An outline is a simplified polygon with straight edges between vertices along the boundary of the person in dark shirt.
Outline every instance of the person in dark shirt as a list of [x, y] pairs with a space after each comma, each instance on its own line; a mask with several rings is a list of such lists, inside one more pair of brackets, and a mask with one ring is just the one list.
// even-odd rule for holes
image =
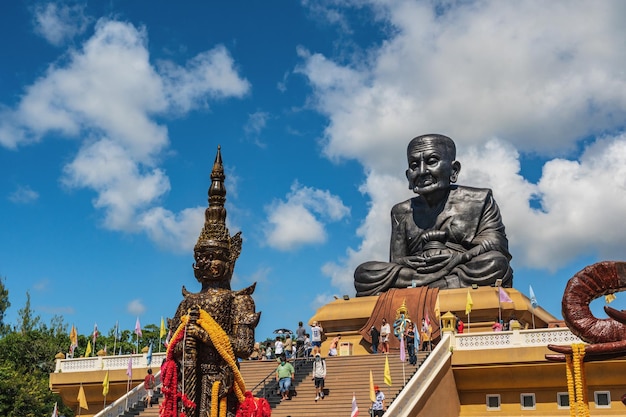
[[380, 339], [380, 333], [376, 327], [372, 325], [370, 332], [370, 334], [372, 342], [372, 353], [377, 355], [378, 351], [378, 347]]

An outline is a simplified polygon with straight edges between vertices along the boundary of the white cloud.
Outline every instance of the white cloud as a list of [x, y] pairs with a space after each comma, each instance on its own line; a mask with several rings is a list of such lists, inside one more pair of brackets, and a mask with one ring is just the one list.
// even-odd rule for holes
[[146, 308], [141, 299], [134, 299], [128, 303], [127, 308], [128, 313], [139, 316], [143, 314], [146, 310]]
[[56, 133], [81, 140], [81, 147], [75, 158], [64, 167], [62, 181], [67, 187], [92, 189], [97, 193], [93, 205], [105, 212], [104, 226], [111, 229], [136, 232], [144, 230], [163, 247], [188, 248], [190, 240], [188, 228], [197, 220], [197, 209], [186, 209], [175, 215], [157, 206], [159, 199], [169, 191], [169, 179], [158, 165], [160, 158], [169, 145], [168, 129], [156, 121], [157, 117], [173, 112], [178, 115], [206, 105], [211, 100], [243, 96], [250, 90], [249, 82], [238, 75], [228, 51], [222, 45], [201, 53], [182, 66], [161, 60], [158, 69], [151, 64], [147, 46], [147, 31], [127, 23], [102, 19], [96, 24], [95, 32], [80, 49], [68, 52], [69, 59], [62, 64], [51, 65], [43, 76], [30, 85], [16, 108], [0, 108], [0, 144], [10, 149], [43, 140], [48, 135]]
[[[348, 248], [343, 260], [325, 265], [323, 270], [341, 290], [352, 289], [352, 271], [362, 261], [388, 258], [389, 212], [391, 205], [408, 197], [404, 175], [405, 151], [409, 139], [422, 133], [441, 132], [455, 138], [463, 168], [458, 183], [492, 188], [502, 211], [514, 258], [523, 266], [555, 270], [583, 253], [615, 258], [626, 240], [615, 227], [626, 207], [623, 174], [626, 158], [623, 131], [626, 118], [626, 51], [621, 45], [626, 29], [617, 17], [625, 14], [626, 4], [618, 1], [601, 2], [591, 8], [583, 1], [521, 2], [457, 2], [434, 5], [428, 2], [401, 1], [388, 3], [372, 2], [394, 36], [369, 51], [368, 61], [336, 62], [321, 54], [300, 50], [302, 64], [296, 70], [307, 77], [314, 92], [310, 102], [330, 120], [324, 135], [325, 154], [331, 159], [358, 159], [368, 176], [361, 189], [371, 200], [370, 210], [358, 233], [364, 238], [358, 249]], [[539, 183], [531, 184], [520, 175], [520, 159], [527, 152], [545, 157], [563, 156], [546, 163]], [[582, 155], [576, 153], [582, 139], [591, 144]], [[594, 141], [588, 138], [608, 133], [614, 136]], [[539, 199], [543, 210], [533, 209], [530, 202]]]
[[74, 160], [64, 168], [64, 183], [71, 187], [86, 187], [92, 189], [99, 194], [94, 201], [94, 206], [105, 210], [105, 226], [113, 230], [136, 231], [136, 222], [137, 212], [147, 208], [159, 197], [169, 191], [169, 180], [160, 169], [151, 169], [143, 173], [141, 168], [119, 144], [106, 139], [102, 139], [89, 145], [85, 145]]
[[268, 214], [266, 229], [266, 241], [269, 246], [281, 250], [294, 250], [303, 245], [324, 243], [328, 237], [324, 228], [327, 221], [339, 221], [350, 214], [349, 208], [345, 206], [339, 198], [326, 191], [303, 186], [295, 182], [292, 186], [286, 201], [275, 201], [265, 209]]
[[250, 135], [254, 135], [255, 136], [259, 135], [262, 130], [266, 127], [268, 118], [269, 119], [270, 115], [266, 112], [258, 111], [249, 115], [248, 120], [244, 126], [244, 132]]
[[269, 113], [261, 111], [257, 111], [257, 112], [250, 114], [246, 123], [243, 127], [244, 131], [248, 138], [248, 139], [253, 141], [258, 147], [262, 148], [266, 148], [267, 145], [260, 138], [262, 132], [266, 127], [268, 120], [272, 117]]
[[91, 19], [84, 14], [85, 5], [71, 5], [55, 3], [48, 3], [36, 6], [34, 10], [34, 19], [35, 32], [44, 37], [50, 43], [56, 46], [60, 46], [77, 35], [84, 33]]
[[157, 242], [160, 246], [171, 250], [189, 253], [193, 248], [198, 238], [199, 233], [203, 226], [205, 208], [201, 207], [191, 208], [185, 209], [178, 213], [174, 213], [161, 207], [155, 207], [142, 213], [139, 217], [138, 222], [140, 226], [148, 235], [153, 241]]
[[188, 62], [184, 68], [169, 61], [160, 61], [159, 66], [168, 100], [171, 106], [180, 111], [187, 112], [193, 108], [206, 105], [209, 98], [216, 99], [230, 97], [242, 97], [251, 89], [248, 81], [239, 77], [235, 68], [234, 61], [224, 46], [218, 46], [210, 50], [199, 54]]
[[48, 290], [50, 283], [49, 279], [48, 278], [44, 278], [39, 281], [33, 284], [33, 289], [36, 291], [40, 292], [44, 292]]
[[16, 190], [9, 195], [8, 199], [12, 202], [18, 204], [26, 204], [31, 203], [38, 200], [39, 196], [39, 193], [33, 190], [28, 186], [19, 186]]

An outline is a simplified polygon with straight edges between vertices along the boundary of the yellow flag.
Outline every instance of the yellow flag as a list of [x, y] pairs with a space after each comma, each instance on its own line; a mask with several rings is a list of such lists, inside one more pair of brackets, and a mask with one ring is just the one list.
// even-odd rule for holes
[[75, 327], [73, 324], [70, 333], [70, 344], [72, 348], [72, 349], [78, 346], [77, 332]]
[[376, 400], [376, 396], [374, 388], [373, 377], [371, 369], [370, 372], [370, 376], [369, 391], [369, 395], [371, 402], [375, 402]]
[[89, 340], [87, 345], [85, 353], [85, 357], [89, 357], [92, 352], [91, 341]]
[[467, 293], [467, 297], [465, 311], [466, 316], [467, 314], [468, 316], [471, 311], [473, 306], [473, 301], [469, 291], [468, 289]]
[[392, 386], [391, 374], [387, 355], [385, 355], [385, 360], [384, 377], [384, 381], [388, 386]]
[[160, 332], [160, 339], [162, 339], [166, 334], [166, 330], [164, 321], [163, 317], [161, 317]]
[[608, 294], [605, 296], [605, 300], [606, 304], [608, 304], [615, 300], [616, 298], [615, 294], [611, 293], [612, 294]]
[[440, 318], [440, 301], [439, 296], [438, 294], [436, 301], [434, 310], [435, 312], [435, 316], [437, 319], [438, 321]]
[[103, 384], [103, 389], [102, 393], [105, 398], [109, 392], [109, 372], [108, 369], [106, 374], [102, 386]]
[[78, 400], [80, 407], [88, 410], [88, 405], [85, 394], [82, 384], [81, 383], [80, 388], [78, 394], [77, 400]]

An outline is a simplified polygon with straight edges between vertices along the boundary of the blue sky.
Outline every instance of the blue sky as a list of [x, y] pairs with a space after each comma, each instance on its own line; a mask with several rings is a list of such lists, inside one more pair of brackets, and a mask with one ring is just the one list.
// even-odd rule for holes
[[[106, 332], [119, 320], [123, 328], [133, 329], [137, 316], [144, 325], [172, 315], [181, 299], [181, 285], [194, 292], [199, 287], [192, 274], [193, 246], [201, 229], [211, 166], [220, 144], [226, 171], [228, 223], [231, 233], [241, 230], [245, 240], [232, 283], [233, 290], [258, 282], [255, 300], [262, 317], [256, 338], [270, 337], [275, 327], [295, 328], [335, 295], [354, 294], [352, 271], [361, 261], [388, 258], [389, 212], [393, 203], [412, 197], [405, 180], [405, 146], [413, 136], [436, 131], [455, 138], [462, 167], [459, 184], [492, 188], [503, 215], [513, 257], [514, 287], [526, 294], [531, 284], [540, 304], [559, 318], [561, 299], [567, 280], [580, 269], [599, 260], [623, 260], [626, 237], [622, 227], [626, 204], [626, 51], [625, 4], [620, 1], [515, 2], [393, 1], [174, 2], [170, 1], [6, 2], [0, 17], [0, 157], [3, 174], [0, 178], [0, 269], [12, 304], [5, 321], [14, 323], [29, 291], [33, 310], [45, 321], [59, 313], [82, 334], [90, 333], [95, 323]], [[626, 308], [621, 296], [611, 305]]]

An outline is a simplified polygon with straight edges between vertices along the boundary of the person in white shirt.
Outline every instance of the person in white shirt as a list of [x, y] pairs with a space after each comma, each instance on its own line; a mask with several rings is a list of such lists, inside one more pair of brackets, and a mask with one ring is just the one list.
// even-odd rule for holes
[[313, 370], [313, 376], [315, 387], [316, 392], [316, 396], [315, 401], [317, 401], [321, 398], [324, 399], [324, 383], [326, 375], [326, 365], [325, 360], [320, 357], [322, 356], [318, 353], [314, 355]]
[[311, 340], [313, 355], [321, 352], [321, 346], [323, 334], [323, 329], [320, 322], [314, 321], [311, 328]]
[[274, 345], [274, 352], [276, 356], [277, 357], [278, 357], [282, 354], [284, 349], [284, 345], [280, 336], [277, 336]]
[[382, 323], [380, 332], [381, 344], [381, 352], [384, 353], [389, 353], [389, 336], [391, 332], [390, 325], [386, 320], [386, 318], [382, 318]]
[[305, 333], [304, 348], [304, 357], [308, 359], [309, 358], [310, 358], [312, 350], [312, 344], [310, 339], [310, 335], [307, 333], [306, 335]]

